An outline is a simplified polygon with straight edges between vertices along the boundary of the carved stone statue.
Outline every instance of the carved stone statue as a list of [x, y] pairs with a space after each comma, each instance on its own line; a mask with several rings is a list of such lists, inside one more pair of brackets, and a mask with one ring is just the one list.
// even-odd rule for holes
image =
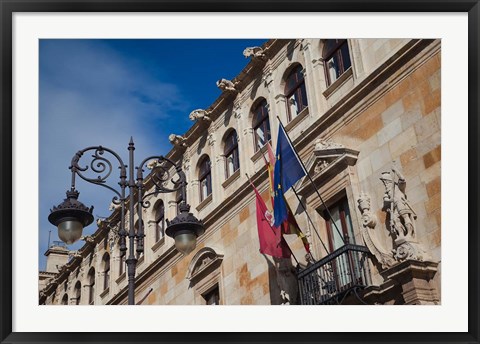
[[388, 172], [383, 172], [380, 178], [384, 184], [385, 188], [383, 211], [387, 212], [387, 221], [386, 225], [394, 241], [394, 247], [393, 251], [394, 257], [397, 261], [401, 261], [411, 259], [420, 261], [430, 259], [420, 243], [415, 241], [416, 233], [416, 228], [415, 223], [417, 216], [407, 199], [406, 190], [406, 181], [402, 174], [394, 168]]
[[[415, 225], [416, 215], [409, 203], [405, 191], [406, 185], [406, 181], [401, 173], [392, 168], [392, 172], [383, 172], [381, 178], [380, 178], [384, 184], [385, 188], [385, 193], [383, 198], [384, 202], [384, 209], [390, 216], [390, 232], [398, 238], [396, 239], [413, 239], [415, 236]], [[399, 177], [396, 181], [394, 177]]]
[[266, 60], [266, 56], [264, 51], [261, 47], [255, 46], [257, 47], [247, 47], [243, 52], [243, 56], [244, 54], [245, 58], [252, 57], [252, 59], [255, 59]]
[[190, 120], [195, 121], [200, 120], [210, 122], [211, 120], [211, 118], [209, 116], [210, 112], [206, 110], [202, 109], [198, 109], [194, 110], [190, 113], [189, 118]]
[[187, 147], [186, 138], [180, 135], [172, 134], [169, 135], [169, 140], [172, 145], [179, 147]]
[[223, 91], [232, 92], [238, 92], [236, 88], [236, 83], [233, 83], [232, 81], [225, 79], [222, 78], [216, 82], [217, 87]]
[[376, 234], [374, 231], [377, 223], [377, 220], [375, 216], [371, 211], [371, 203], [370, 198], [366, 193], [361, 193], [357, 201], [358, 203], [358, 207], [360, 211], [362, 220], [362, 228], [361, 230], [362, 236], [367, 247], [373, 255], [377, 258], [378, 262], [382, 265], [382, 268], [386, 268], [392, 266], [395, 262], [392, 254], [386, 253], [387, 250], [378, 242]]

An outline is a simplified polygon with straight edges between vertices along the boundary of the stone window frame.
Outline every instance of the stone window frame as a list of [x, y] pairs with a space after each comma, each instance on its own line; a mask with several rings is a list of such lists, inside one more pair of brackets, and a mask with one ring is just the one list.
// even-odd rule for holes
[[[271, 142], [272, 136], [272, 130], [270, 122], [270, 117], [269, 105], [267, 99], [263, 97], [259, 97], [253, 104], [250, 111], [251, 113], [253, 134], [254, 140], [254, 152], [256, 153], [260, 151], [264, 147], [265, 147], [267, 142]], [[260, 129], [262, 126], [263, 128], [262, 132], [264, 133], [265, 142], [266, 143], [259, 147], [259, 140], [257, 132], [257, 129]], [[262, 109], [261, 113], [256, 111], [259, 109]], [[262, 116], [259, 118], [257, 117]]]
[[87, 272], [87, 277], [89, 285], [88, 284], [89, 295], [88, 304], [94, 304], [95, 294], [95, 288], [96, 276], [96, 272], [94, 267], [91, 267], [89, 270], [88, 274]]
[[[327, 39], [323, 41], [322, 58], [324, 62], [324, 69], [325, 77], [327, 88], [335, 84], [347, 71], [347, 70], [352, 69], [352, 61], [351, 50], [349, 44], [348, 39]], [[331, 80], [327, 62], [336, 56], [339, 62], [340, 74], [336, 76], [336, 80]], [[345, 45], [346, 47], [350, 64], [346, 69], [344, 64], [345, 54], [342, 50]], [[332, 46], [328, 47], [328, 43], [334, 41], [335, 41]]]
[[75, 295], [76, 296], [71, 299], [75, 300], [75, 305], [79, 305], [81, 300], [81, 290], [82, 286], [80, 281], [77, 281], [74, 287]]
[[[304, 73], [304, 68], [299, 62], [295, 62], [285, 71], [283, 81], [284, 79], [284, 91], [285, 103], [287, 115], [287, 119], [288, 123], [293, 120], [308, 109], [308, 99], [307, 95], [305, 78]], [[305, 105], [303, 106], [304, 102], [300, 102], [302, 106], [297, 113], [293, 116], [290, 105], [291, 99], [296, 95], [301, 99], [305, 98]], [[288, 85], [292, 77], [296, 77], [292, 85]], [[301, 73], [301, 79], [297, 76]]]
[[[207, 199], [212, 195], [213, 188], [212, 185], [212, 174], [211, 161], [210, 157], [206, 154], [205, 154], [199, 159], [198, 168], [199, 191], [200, 197], [200, 204]], [[206, 188], [206, 195], [203, 194], [202, 189], [202, 183], [205, 182]]]
[[195, 304], [206, 304], [206, 301], [203, 296], [208, 293], [218, 286], [219, 294], [219, 305], [225, 304], [224, 301], [223, 282], [221, 270], [221, 263], [222, 265], [224, 255], [217, 253], [212, 247], [206, 247], [199, 250], [192, 259], [189, 265], [186, 279], [190, 281], [190, 288], [193, 288]]
[[[224, 146], [223, 148], [225, 163], [225, 180], [227, 180], [232, 176], [236, 174], [236, 172], [240, 170], [240, 159], [239, 152], [238, 135], [237, 131], [233, 128], [229, 128], [226, 132], [222, 141]], [[231, 156], [234, 171], [231, 174], [229, 171], [229, 161], [228, 161]], [[228, 144], [230, 139], [232, 141], [230, 145]]]
[[[305, 199], [307, 209], [313, 210], [318, 214], [319, 218], [324, 220], [325, 205], [328, 207], [334, 204], [342, 198], [346, 197], [350, 213], [354, 238], [360, 237], [361, 222], [355, 209], [356, 205], [354, 200], [356, 199], [358, 181], [356, 177], [356, 163], [358, 158], [359, 152], [342, 146], [321, 150], [314, 149], [313, 153], [306, 162], [306, 168], [320, 192], [321, 196], [325, 203], [324, 205], [319, 198], [307, 177], [302, 178], [294, 187], [299, 195]], [[323, 248], [316, 235], [310, 235], [313, 246], [319, 247], [322, 252]], [[325, 232], [318, 228], [320, 231], [319, 235], [324, 239], [329, 240], [328, 230], [325, 225]], [[351, 242], [359, 241], [352, 238]], [[328, 241], [323, 242], [328, 245]]]
[[[104, 291], [108, 289], [110, 284], [110, 262], [111, 258], [109, 253], [108, 252], [104, 252], [106, 253], [102, 256], [102, 264], [103, 284], [103, 289]], [[108, 259], [106, 258], [107, 256], [108, 258]]]

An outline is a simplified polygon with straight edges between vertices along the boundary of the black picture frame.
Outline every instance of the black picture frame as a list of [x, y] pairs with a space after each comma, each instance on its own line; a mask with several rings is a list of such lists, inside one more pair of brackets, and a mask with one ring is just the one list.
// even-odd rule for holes
[[[34, 0], [0, 0], [1, 39], [0, 43], [1, 83], [0, 101], [1, 107], [0, 136], [1, 140], [0, 173], [0, 217], [1, 221], [0, 236], [1, 273], [0, 278], [0, 343], [53, 343], [64, 342], [87, 343], [167, 343], [180, 342], [185, 343], [208, 342], [265, 343], [296, 343], [317, 342], [348, 343], [362, 342], [429, 343], [479, 343], [479, 243], [478, 227], [480, 210], [478, 203], [479, 185], [478, 181], [479, 113], [478, 101], [479, 89], [479, 22], [480, 6], [478, 0], [455, 1], [451, 0], [396, 1], [374, 0], [360, 1], [328, 0], [270, 1], [266, 0], [248, 1], [235, 0], [226, 2], [215, 0], [187, 1], [163, 0], [136, 1], [128, 0], [97, 1]], [[304, 328], [302, 332], [278, 333], [90, 333], [28, 333], [12, 332], [12, 201], [13, 197], [23, 197], [27, 200], [33, 195], [12, 195], [12, 188], [12, 36], [12, 17], [15, 12], [208, 12], [270, 12], [274, 3], [276, 12], [468, 12], [468, 118], [469, 182], [468, 211], [469, 215], [468, 270], [468, 333], [349, 333], [316, 333]], [[285, 322], [293, 326], [295, 319], [289, 319]], [[459, 171], [459, 176], [463, 178], [466, 171]], [[402, 322], [408, 319], [391, 319]]]

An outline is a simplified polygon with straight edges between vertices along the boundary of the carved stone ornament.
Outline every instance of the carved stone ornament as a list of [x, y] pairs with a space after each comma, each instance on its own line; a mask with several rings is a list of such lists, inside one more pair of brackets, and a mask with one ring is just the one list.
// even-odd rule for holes
[[265, 52], [261, 47], [255, 46], [257, 47], [248, 47], [244, 49], [243, 54], [245, 57], [246, 58], [252, 57], [250, 58], [255, 59], [256, 59], [264, 61], [267, 59], [266, 56]]
[[262, 75], [262, 80], [267, 88], [273, 81], [272, 72], [270, 71], [268, 71]]
[[107, 239], [109, 244], [110, 250], [112, 252], [115, 245], [120, 237], [119, 235], [119, 231], [115, 228], [110, 228]]
[[197, 109], [195, 110], [194, 110], [190, 113], [189, 118], [192, 121], [203, 121], [210, 122], [211, 120], [210, 116], [209, 118], [210, 111], [209, 111], [202, 109]]
[[240, 119], [242, 114], [241, 112], [241, 108], [240, 103], [239, 105], [238, 103], [234, 105], [233, 114], [234, 118], [239, 119]]
[[74, 250], [76, 251], [69, 251], [68, 256], [69, 261], [74, 258], [82, 258], [82, 256], [78, 250]]
[[222, 78], [216, 82], [217, 87], [223, 91], [228, 92], [238, 92], [238, 90], [236, 88], [236, 84], [238, 83], [233, 83], [232, 81], [225, 79]]
[[214, 145], [216, 141], [215, 137], [213, 133], [209, 133], [211, 134], [208, 134], [207, 139], [210, 146], [213, 146]]
[[321, 139], [317, 139], [315, 142], [315, 150], [324, 150], [337, 149], [344, 148], [346, 147], [342, 144], [337, 143], [330, 140]]
[[392, 237], [394, 244], [393, 254], [397, 261], [403, 261], [408, 259], [412, 259], [422, 261], [428, 258], [426, 253], [421, 244], [416, 241], [416, 214], [407, 199], [406, 190], [406, 181], [402, 174], [393, 167], [391, 171], [383, 172], [380, 178], [385, 187], [385, 192], [383, 198], [383, 206], [382, 210], [387, 213], [386, 222], [386, 227]]
[[169, 135], [169, 140], [171, 144], [177, 147], [187, 147], [187, 142], [186, 138], [180, 135], [172, 134]]
[[387, 253], [386, 248], [381, 245], [377, 239], [377, 236], [374, 229], [375, 229], [377, 222], [375, 215], [371, 211], [371, 205], [370, 198], [366, 193], [361, 193], [357, 201], [358, 203], [358, 207], [361, 213], [362, 225], [361, 233], [364, 241], [367, 247], [370, 251], [373, 254], [384, 269], [391, 266], [396, 262], [392, 254]]
[[90, 236], [86, 235], [88, 236], [83, 236], [79, 239], [82, 240], [88, 243], [94, 243], [95, 240], [94, 240], [93, 236]]
[[192, 284], [194, 284], [209, 274], [213, 271], [219, 268], [223, 260], [223, 255], [217, 253], [214, 249], [207, 247], [198, 251], [192, 259], [188, 269], [187, 278]]
[[113, 202], [111, 202], [109, 206], [109, 210], [112, 211], [114, 211], [121, 207], [121, 205], [119, 204], [117, 204]]

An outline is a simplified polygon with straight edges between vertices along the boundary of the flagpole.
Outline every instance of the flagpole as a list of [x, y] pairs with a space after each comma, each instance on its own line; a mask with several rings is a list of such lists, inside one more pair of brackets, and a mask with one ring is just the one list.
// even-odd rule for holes
[[[284, 132], [286, 137], [290, 144], [297, 157], [297, 158], [314, 188], [320, 200], [325, 208], [330, 219], [334, 219], [333, 218], [329, 210], [320, 194], [319, 190], [318, 189], [313, 180], [307, 171], [307, 170], [303, 162], [300, 158], [294, 146], [279, 117], [280, 116], [276, 116], [278, 121], [279, 121], [280, 125]], [[347, 243], [344, 238], [342, 233], [339, 230], [335, 222], [333, 220], [332, 222], [333, 224], [344, 244], [348, 244]]]
[[321, 238], [312, 220], [307, 211], [306, 207], [301, 200], [297, 192], [293, 186], [292, 185], [292, 189], [298, 200], [305, 212], [309, 221], [318, 237], [321, 243], [327, 254], [329, 254], [330, 253], [325, 244]]
[[[285, 240], [281, 231], [281, 228], [280, 231], [280, 235], [281, 239], [286, 245], [286, 246], [290, 252], [298, 266], [299, 266], [299, 262], [293, 252], [289, 246], [287, 241]], [[272, 230], [274, 234], [276, 234], [274, 229], [268, 220], [265, 218], [265, 214], [262, 214], [264, 218], [264, 219]], [[250, 179], [247, 173], [245, 173], [246, 176], [251, 185], [253, 186], [253, 184]]]

